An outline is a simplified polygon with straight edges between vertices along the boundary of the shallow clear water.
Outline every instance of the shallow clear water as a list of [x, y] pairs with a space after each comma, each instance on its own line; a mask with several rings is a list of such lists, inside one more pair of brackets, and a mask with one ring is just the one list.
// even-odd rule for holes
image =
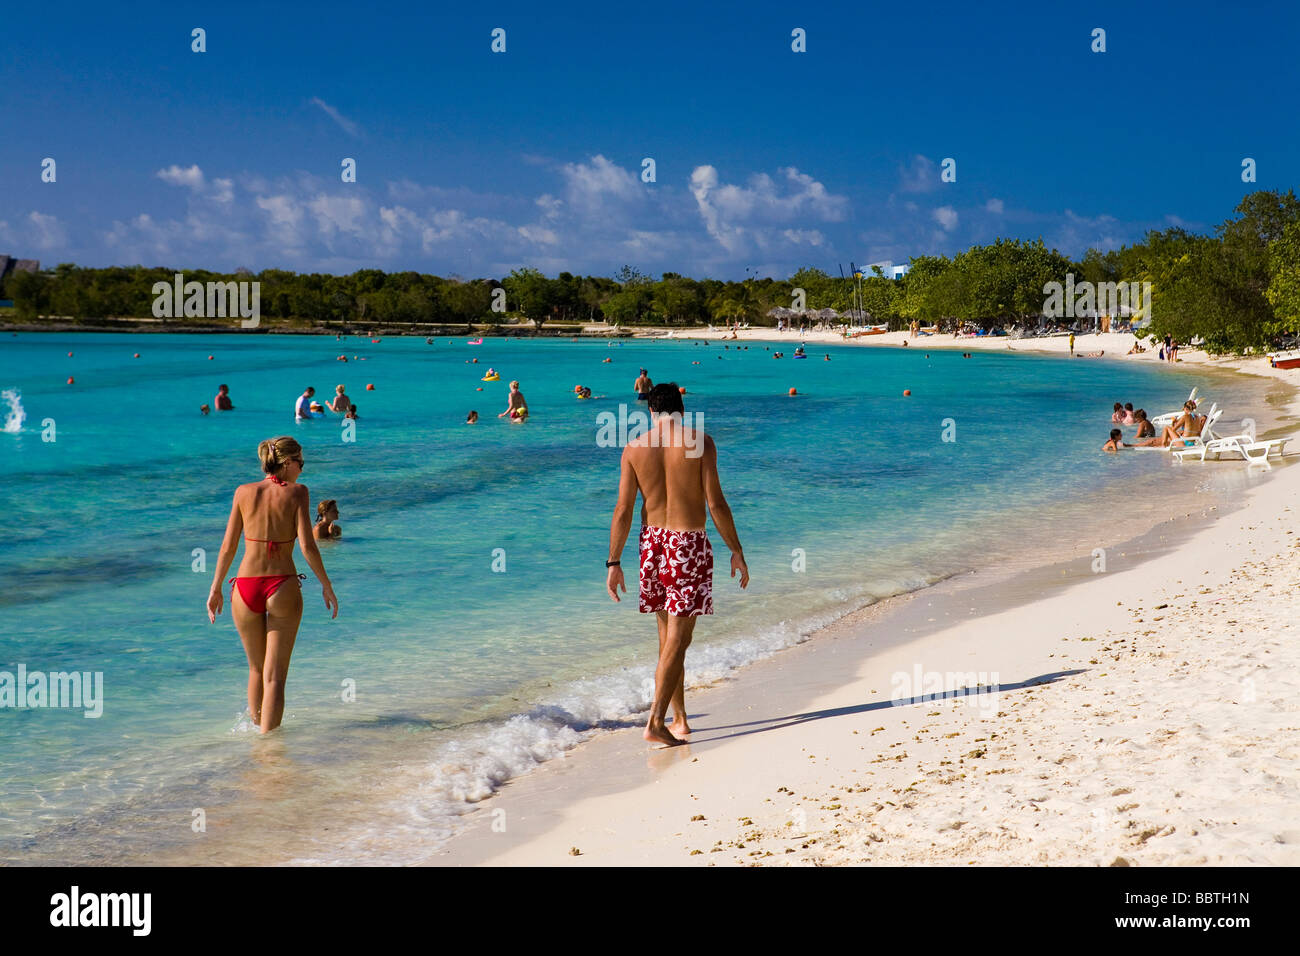
[[[720, 448], [720, 471], [754, 578], [744, 594], [727, 576], [728, 552], [715, 532], [715, 616], [701, 625], [687, 663], [690, 681], [710, 680], [802, 637], [852, 607], [930, 583], [965, 567], [1028, 561], [1038, 545], [1072, 546], [1088, 503], [1113, 495], [1116, 521], [1156, 494], [1194, 494], [1198, 481], [1156, 452], [1101, 455], [1113, 400], [1132, 400], [1154, 414], [1175, 408], [1204, 375], [1111, 362], [941, 351], [811, 347], [808, 361], [774, 360], [770, 351], [679, 342], [512, 340], [384, 339], [235, 334], [226, 336], [31, 334], [0, 338], [0, 413], [0, 505], [7, 521], [0, 553], [0, 670], [103, 672], [104, 716], [88, 720], [75, 710], [0, 708], [0, 861], [258, 860], [270, 839], [284, 860], [415, 860], [453, 827], [456, 813], [504, 780], [569, 747], [594, 728], [632, 723], [648, 699], [655, 644], [653, 619], [637, 614], [634, 594], [616, 606], [604, 595], [604, 563], [620, 450], [597, 445], [598, 416], [630, 398], [640, 364], [658, 381], [676, 380]], [[311, 499], [337, 498], [345, 538], [321, 548], [342, 609], [329, 621], [314, 577], [304, 583], [305, 612], [288, 685], [284, 732], [262, 741], [240, 724], [247, 666], [228, 613], [210, 626], [204, 604], [235, 484], [258, 479], [257, 442], [290, 433], [304, 445]], [[292, 402], [308, 383], [324, 398], [342, 381], [361, 412], [352, 442], [335, 418], [294, 424]], [[498, 422], [510, 378], [520, 379], [533, 418], [524, 427]], [[1257, 387], [1216, 380], [1212, 396], [1237, 413], [1259, 399]], [[200, 416], [221, 381], [229, 384], [236, 411]], [[190, 822], [203, 807], [209, 830], [198, 843]], [[578, 402], [575, 383], [608, 398]], [[501, 383], [479, 381], [489, 365], [501, 372]], [[504, 549], [505, 572], [493, 572], [494, 550]], [[195, 572], [195, 548], [206, 551], [207, 569]], [[483, 416], [477, 427], [462, 424], [471, 407]], [[356, 702], [343, 702], [346, 681], [355, 681]]]

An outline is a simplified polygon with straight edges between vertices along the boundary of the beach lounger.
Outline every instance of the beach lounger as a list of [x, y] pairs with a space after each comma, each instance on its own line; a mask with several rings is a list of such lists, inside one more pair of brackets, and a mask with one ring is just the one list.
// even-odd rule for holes
[[[1217, 461], [1223, 453], [1234, 453], [1240, 455], [1243, 460], [1249, 464], [1261, 464], [1271, 468], [1269, 458], [1274, 457], [1279, 458], [1283, 456], [1285, 447], [1294, 436], [1280, 439], [1262, 440], [1254, 440], [1247, 434], [1216, 439], [1206, 443], [1200, 451], [1199, 458], [1203, 461], [1206, 455], [1213, 455]], [[1175, 456], [1183, 459], [1176, 451]], [[1187, 451], [1194, 452], [1194, 448]]]
[[1189, 458], [1196, 458], [1203, 461], [1209, 443], [1220, 440], [1213, 430], [1214, 425], [1222, 415], [1222, 410], [1213, 405], [1209, 413], [1199, 435], [1186, 438], [1168, 446], [1176, 459], [1181, 462]]

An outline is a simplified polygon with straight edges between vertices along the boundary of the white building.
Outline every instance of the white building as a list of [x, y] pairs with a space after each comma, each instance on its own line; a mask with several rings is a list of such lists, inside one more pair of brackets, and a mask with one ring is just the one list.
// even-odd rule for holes
[[865, 267], [863, 271], [863, 276], [869, 276], [873, 274], [876, 267], [880, 268], [885, 277], [897, 280], [903, 278], [910, 270], [910, 264], [895, 265], [891, 260], [879, 261], [881, 262], [872, 263]]

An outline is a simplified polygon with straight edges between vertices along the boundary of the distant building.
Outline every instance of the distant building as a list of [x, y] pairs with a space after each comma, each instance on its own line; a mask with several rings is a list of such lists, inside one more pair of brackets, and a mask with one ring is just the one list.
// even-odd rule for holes
[[879, 267], [884, 276], [896, 280], [903, 278], [910, 270], [910, 264], [894, 265], [892, 260], [879, 261], [881, 262], [872, 263], [865, 267], [863, 271], [864, 276], [869, 276], [873, 274], [876, 267]]
[[35, 273], [39, 271], [39, 260], [29, 259], [16, 259], [8, 255], [0, 255], [0, 283], [16, 272], [22, 272]]

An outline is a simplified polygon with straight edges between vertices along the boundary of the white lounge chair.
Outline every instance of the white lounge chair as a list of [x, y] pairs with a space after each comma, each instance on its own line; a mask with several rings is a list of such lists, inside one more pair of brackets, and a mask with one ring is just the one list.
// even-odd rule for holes
[[1203, 461], [1209, 443], [1219, 440], [1213, 429], [1215, 424], [1222, 415], [1222, 411], [1215, 404], [1207, 415], [1206, 420], [1199, 435], [1186, 437], [1177, 441], [1168, 446], [1175, 458], [1181, 462], [1192, 456]]
[[1200, 454], [1201, 461], [1208, 455], [1213, 455], [1217, 461], [1223, 453], [1237, 453], [1249, 465], [1261, 464], [1271, 468], [1270, 457], [1282, 458], [1285, 447], [1294, 436], [1279, 439], [1263, 440], [1253, 440], [1248, 434], [1221, 438], [1206, 443]]

